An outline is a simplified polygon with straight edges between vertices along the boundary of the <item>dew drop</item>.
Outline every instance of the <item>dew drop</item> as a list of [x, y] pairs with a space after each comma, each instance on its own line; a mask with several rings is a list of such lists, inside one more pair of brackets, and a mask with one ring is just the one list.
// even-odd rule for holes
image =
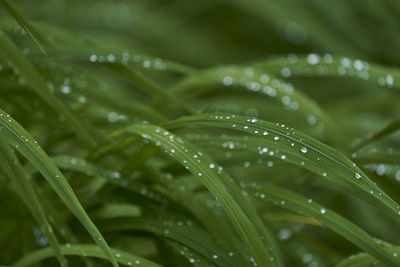
[[89, 59], [91, 63], [92, 62], [96, 62], [97, 60], [97, 55], [93, 54], [92, 54]]
[[319, 63], [319, 56], [316, 54], [312, 54], [314, 53], [310, 54], [307, 57], [307, 62], [312, 65], [314, 65], [318, 63]]
[[61, 88], [61, 92], [65, 94], [69, 94], [71, 91], [70, 87], [67, 85], [63, 85]]
[[400, 182], [400, 170], [398, 170], [395, 174], [395, 179]]

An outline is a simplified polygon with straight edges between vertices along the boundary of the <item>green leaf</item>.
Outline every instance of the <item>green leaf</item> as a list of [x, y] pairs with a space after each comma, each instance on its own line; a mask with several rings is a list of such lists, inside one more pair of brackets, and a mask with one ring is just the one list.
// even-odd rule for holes
[[[334, 266], [339, 267], [355, 267], [372, 266], [381, 267], [386, 266], [380, 262], [376, 262], [376, 260], [370, 255], [366, 253], [358, 253], [360, 254], [353, 255], [345, 259], [336, 265]], [[389, 253], [395, 258], [399, 258], [400, 256], [400, 247], [396, 246], [392, 246], [384, 249]]]
[[270, 234], [266, 231], [249, 200], [243, 196], [241, 190], [229, 176], [223, 171], [221, 166], [216, 165], [210, 157], [197, 148], [194, 147], [179, 137], [174, 136], [173, 134], [155, 125], [138, 124], [130, 126], [121, 132], [127, 131], [136, 133], [160, 146], [176, 160], [198, 178], [218, 200], [228, 215], [240, 236], [254, 258], [256, 263], [263, 266], [280, 265], [280, 260], [278, 250]]
[[152, 233], [164, 239], [179, 243], [180, 244], [191, 249], [203, 257], [216, 266], [243, 266], [247, 265], [240, 256], [233, 256], [233, 253], [229, 253], [228, 248], [223, 247], [215, 243], [215, 240], [211, 239], [209, 234], [194, 226], [187, 226], [183, 223], [179, 224], [171, 220], [166, 220], [162, 222], [158, 220], [150, 219], [143, 219], [140, 218], [136, 219], [125, 219], [109, 220], [102, 222], [101, 227], [105, 231], [117, 232], [131, 230], [139, 230]]
[[49, 45], [45, 38], [26, 20], [22, 17], [19, 13], [8, 1], [9, 0], [0, 0], [0, 5], [4, 7], [4, 8], [15, 20], [29, 35], [32, 39], [45, 55], [47, 55], [47, 53], [45, 47], [49, 46]]
[[303, 123], [307, 123], [320, 129], [328, 128], [327, 134], [331, 136], [333, 140], [341, 140], [341, 133], [337, 131], [332, 120], [325, 114], [318, 104], [300, 91], [295, 88], [292, 84], [277, 78], [273, 73], [253, 66], [244, 66], [230, 65], [207, 69], [203, 71], [199, 71], [189, 76], [171, 87], [171, 92], [177, 95], [185, 93], [190, 90], [197, 89], [195, 93], [204, 92], [211, 94], [215, 94], [215, 87], [221, 90], [225, 88], [233, 92], [235, 88], [245, 89], [249, 92], [261, 96], [270, 98], [279, 104], [286, 110], [298, 113], [303, 114]]
[[398, 69], [390, 68], [367, 62], [362, 60], [345, 57], [333, 56], [329, 54], [322, 55], [314, 54], [310, 54], [307, 56], [302, 56], [290, 55], [286, 57], [280, 57], [272, 59], [260, 61], [255, 63], [255, 67], [277, 72], [282, 73], [283, 68], [287, 68], [293, 76], [317, 77], [319, 76], [323, 77], [327, 76], [340, 77], [346, 76], [369, 81], [381, 86], [389, 88], [396, 88], [400, 87], [400, 72]]
[[351, 149], [352, 153], [360, 150], [364, 147], [373, 142], [396, 131], [400, 128], [400, 119], [396, 119], [383, 128], [377, 131], [370, 134], [363, 140], [358, 144]]
[[290, 191], [278, 187], [271, 184], [265, 184], [267, 185], [245, 186], [246, 189], [250, 191], [259, 198], [268, 200], [279, 205], [283, 208], [311, 217], [329, 228], [348, 240], [374, 257], [389, 266], [398, 266], [400, 263], [400, 258], [394, 257], [384, 249], [367, 233], [353, 223], [334, 212], [316, 203], [311, 199], [307, 199]]
[[[37, 222], [42, 232], [48, 241], [54, 252], [57, 259], [61, 266], [67, 266], [67, 263], [61, 252], [58, 240], [54, 233], [51, 225], [48, 220], [46, 213], [36, 192], [34, 186], [24, 170], [15, 154], [9, 145], [0, 139], [0, 165], [5, 173], [10, 177], [16, 185], [21, 197]], [[42, 201], [49, 201], [43, 196], [41, 196]]]
[[25, 57], [19, 50], [7, 35], [0, 31], [0, 54], [7, 59], [14, 66], [15, 70], [35, 91], [42, 99], [58, 113], [66, 118], [69, 122], [73, 130], [83, 137], [92, 147], [96, 142], [86, 128], [68, 109], [57, 97], [56, 98], [47, 86], [45, 81], [36, 69]]
[[[66, 244], [66, 245], [61, 246], [61, 251], [64, 255], [81, 256], [85, 257], [86, 256], [104, 259], [109, 259], [102, 251], [98, 246], [92, 245], [77, 244], [75, 245]], [[161, 267], [157, 263], [121, 250], [115, 249], [111, 249], [111, 253], [115, 256], [118, 263], [130, 266], [157, 267]], [[45, 248], [30, 253], [26, 255], [22, 258], [13, 264], [14, 267], [31, 266], [40, 261], [55, 256], [52, 250]]]
[[93, 239], [102, 249], [107, 257], [112, 263], [114, 266], [118, 266], [116, 261], [103, 237], [86, 213], [69, 184], [63, 175], [47, 155], [41, 148], [30, 134], [9, 115], [0, 109], [0, 137], [5, 141], [9, 143], [15, 147], [32, 165], [36, 167], [70, 210], [87, 230]]
[[341, 187], [348, 192], [355, 195], [379, 209], [380, 209], [386, 214], [400, 223], [400, 216], [399, 205], [394, 201], [383, 191], [364, 173], [351, 161], [338, 151], [305, 134], [288, 127], [282, 124], [264, 121], [254, 118], [228, 114], [218, 113], [213, 114], [203, 114], [184, 117], [168, 124], [167, 128], [202, 127], [212, 127], [229, 129], [235, 131], [245, 132], [262, 138], [269, 141], [273, 148], [278, 150], [284, 147], [286, 152], [290, 151], [290, 155], [281, 153], [279, 155], [282, 160], [291, 160], [292, 163], [308, 169], [316, 173]]

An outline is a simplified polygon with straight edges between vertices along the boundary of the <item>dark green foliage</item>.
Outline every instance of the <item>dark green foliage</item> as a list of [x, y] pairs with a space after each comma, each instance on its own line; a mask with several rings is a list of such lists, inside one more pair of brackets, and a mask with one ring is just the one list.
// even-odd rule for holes
[[248, 0], [194, 1], [172, 0], [130, 1], [0, 1], [0, 266], [7, 266], [239, 266], [400, 266], [400, 137], [399, 133], [400, 109], [400, 36], [400, 5], [396, 0], [373, 1]]

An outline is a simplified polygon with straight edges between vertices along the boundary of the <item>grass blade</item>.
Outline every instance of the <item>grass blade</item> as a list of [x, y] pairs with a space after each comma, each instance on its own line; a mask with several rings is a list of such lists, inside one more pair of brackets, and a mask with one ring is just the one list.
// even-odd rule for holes
[[261, 195], [267, 200], [274, 203], [280, 203], [279, 205], [284, 208], [313, 218], [319, 222], [342, 236], [382, 262], [390, 266], [398, 266], [400, 263], [400, 257], [396, 258], [385, 250], [368, 234], [356, 225], [334, 212], [318, 204], [292, 192], [278, 187], [271, 184], [265, 185], [244, 187], [248, 190], [252, 191], [253, 194]]
[[[174, 224], [172, 221], [168, 224], [152, 219], [120, 219], [118, 220], [112, 220], [101, 222], [103, 223], [99, 226], [106, 231], [113, 231], [140, 230], [153, 233], [162, 238], [176, 242], [191, 249], [208, 260], [213, 264], [217, 266], [245, 266], [246, 264], [240, 258], [229, 256], [227, 249], [216, 244], [207, 233], [193, 226], [190, 227], [183, 225]], [[217, 260], [214, 255], [218, 255]]]
[[[86, 256], [104, 259], [107, 259], [108, 257], [104, 255], [100, 248], [94, 245], [86, 245], [82, 244], [72, 245], [67, 244], [61, 246], [61, 252], [65, 255], [82, 256]], [[157, 267], [161, 267], [156, 263], [141, 257], [116, 249], [111, 249], [111, 251], [116, 257], [116, 262], [129, 266]], [[52, 250], [45, 248], [30, 253], [24, 256], [24, 257], [13, 264], [14, 267], [31, 266], [40, 261], [55, 256]]]
[[57, 97], [55, 97], [46, 84], [44, 80], [35, 68], [18, 49], [13, 42], [7, 35], [0, 31], [0, 54], [8, 60], [15, 68], [20, 76], [25, 79], [40, 97], [60, 115], [65, 116], [66, 120], [70, 122], [72, 129], [85, 139], [87, 142], [93, 146], [96, 142], [91, 135], [83, 125], [67, 108]]
[[396, 119], [383, 128], [373, 133], [372, 133], [358, 144], [351, 149], [352, 153], [360, 150], [372, 142], [377, 140], [396, 131], [400, 128], [400, 119]]
[[217, 197], [241, 237], [248, 248], [256, 263], [262, 266], [274, 266], [279, 265], [280, 261], [274, 241], [262, 224], [253, 207], [243, 195], [240, 189], [227, 174], [224, 173], [221, 167], [216, 165], [208, 155], [193, 147], [186, 142], [170, 133], [157, 126], [144, 124], [137, 124], [129, 127], [124, 130], [135, 133], [149, 140], [165, 149], [171, 156], [184, 166], [203, 183], [214, 196]]
[[21, 192], [21, 196], [30, 211], [40, 227], [41, 230], [52, 248], [57, 259], [61, 266], [66, 267], [67, 263], [61, 252], [58, 240], [54, 233], [45, 213], [44, 209], [32, 183], [24, 170], [15, 154], [9, 145], [3, 141], [0, 141], [0, 165], [5, 173], [11, 178]]
[[63, 175], [47, 155], [40, 147], [31, 135], [8, 114], [1, 110], [0, 111], [0, 135], [2, 139], [15, 147], [30, 163], [36, 167], [56, 192], [70, 210], [77, 218], [87, 230], [93, 239], [102, 249], [107, 257], [115, 267], [118, 265], [107, 244], [99, 231], [90, 219], [80, 203], [72, 189]]
[[[294, 162], [300, 166], [305, 166], [305, 161], [311, 163], [310, 170], [318, 169], [322, 171], [318, 174], [337, 184], [350, 193], [358, 196], [365, 201], [382, 210], [386, 214], [400, 223], [400, 216], [399, 205], [394, 201], [361, 171], [357, 166], [338, 151], [305, 134], [288, 127], [282, 124], [268, 122], [253, 118], [228, 114], [216, 113], [214, 114], [203, 114], [184, 117], [168, 124], [168, 128], [180, 128], [192, 126], [214, 127], [249, 133], [267, 140], [277, 145], [277, 150], [283, 145], [294, 154], [304, 159], [303, 161], [295, 160]], [[281, 159], [285, 160], [287, 156], [281, 154]]]
[[[336, 265], [334, 266], [339, 267], [357, 267], [370, 266], [381, 267], [385, 266], [385, 265], [379, 262], [375, 262], [377, 261], [370, 255], [366, 253], [360, 253], [356, 255], [353, 255], [345, 259]], [[400, 247], [396, 246], [392, 246], [384, 249], [394, 257], [400, 257]]]
[[43, 53], [43, 54], [47, 55], [47, 53], [45, 47], [48, 47], [49, 45], [45, 38], [26, 20], [22, 17], [19, 13], [8, 1], [9, 0], [0, 0], [0, 5], [4, 7], [4, 8], [15, 20], [28, 34]]
[[354, 59], [346, 57], [331, 56], [330, 54], [320, 55], [314, 54], [310, 54], [307, 56], [302, 56], [290, 55], [287, 57], [281, 57], [264, 61], [259, 61], [254, 65], [257, 67], [280, 73], [282, 69], [287, 68], [293, 76], [317, 77], [320, 76], [324, 77], [327, 76], [339, 77], [346, 76], [371, 81], [377, 84], [377, 85], [389, 88], [396, 88], [400, 87], [400, 71], [396, 69], [369, 63], [359, 59]]

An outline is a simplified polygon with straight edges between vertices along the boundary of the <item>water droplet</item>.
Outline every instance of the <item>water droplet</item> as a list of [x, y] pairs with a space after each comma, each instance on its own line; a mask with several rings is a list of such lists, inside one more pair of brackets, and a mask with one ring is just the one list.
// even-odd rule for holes
[[210, 163], [209, 166], [211, 169], [215, 168], [215, 167], [214, 163]]
[[97, 60], [97, 55], [93, 54], [92, 54], [89, 59], [91, 63], [92, 62], [96, 62]]
[[303, 153], [307, 153], [308, 149], [307, 148], [303, 146], [301, 149], [302, 154]]
[[283, 67], [285, 68], [282, 68], [281, 73], [282, 77], [283, 77], [287, 78], [291, 76], [291, 69], [287, 67]]
[[69, 94], [71, 91], [71, 90], [70, 86], [66, 85], [63, 85], [61, 88], [61, 92], [65, 94]]
[[316, 123], [316, 117], [312, 115], [309, 115], [307, 118], [308, 123], [311, 125], [315, 125]]
[[224, 76], [226, 77], [223, 77], [222, 82], [225, 86], [227, 86], [232, 85], [233, 81], [232, 77], [228, 76]]
[[314, 53], [310, 54], [307, 57], [307, 62], [312, 65], [318, 64], [319, 62], [319, 56], [316, 54], [312, 54]]
[[361, 177], [362, 176], [358, 173], [355, 173], [354, 175], [356, 179], [360, 179]]
[[376, 173], [380, 176], [384, 175], [386, 171], [386, 169], [385, 165], [381, 164], [379, 164], [376, 170]]
[[395, 179], [400, 182], [400, 170], [396, 170], [398, 171], [395, 173]]
[[273, 140], [274, 139], [276, 141], [280, 140], [279, 139], [279, 136], [274, 136]]
[[321, 208], [320, 210], [321, 214], [325, 214], [326, 213], [326, 209], [325, 208]]

